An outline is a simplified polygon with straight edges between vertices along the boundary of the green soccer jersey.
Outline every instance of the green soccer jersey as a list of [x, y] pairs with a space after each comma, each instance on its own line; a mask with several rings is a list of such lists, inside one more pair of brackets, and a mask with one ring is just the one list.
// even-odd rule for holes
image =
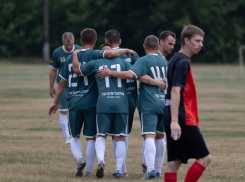
[[[136, 63], [132, 66], [130, 70], [135, 76], [137, 78], [141, 76], [146, 74], [150, 76], [152, 78], [156, 80], [158, 80], [162, 79], [166, 77], [166, 72], [167, 64], [165, 60], [161, 57], [156, 54], [149, 54], [147, 55], [142, 57], [138, 59]], [[164, 92], [159, 89], [155, 86], [148, 85], [143, 83], [140, 83], [139, 99], [138, 108], [140, 112], [163, 114], [164, 112], [165, 96]]]
[[168, 66], [168, 62], [165, 58], [161, 53], [159, 50], [157, 52], [158, 56], [162, 57]]
[[98, 79], [96, 71], [103, 69], [103, 65], [104, 65], [111, 70], [118, 71], [126, 71], [130, 69], [131, 65], [126, 61], [118, 57], [119, 58], [94, 60], [86, 64], [82, 64], [80, 67], [80, 72], [81, 70], [82, 75], [88, 75], [93, 74], [96, 79], [99, 91], [99, 94], [96, 111], [98, 113], [128, 113], [129, 110], [128, 103], [126, 87], [126, 80], [118, 78], [112, 77], [106, 77], [102, 79]]
[[[129, 108], [136, 107], [137, 105], [137, 99], [138, 101], [137, 96], [138, 98], [137, 93], [137, 84], [136, 80], [131, 79], [127, 79], [126, 82], [127, 92]], [[134, 51], [135, 55], [135, 60], [131, 55], [127, 56], [126, 54], [123, 54], [120, 56], [119, 57], [130, 63], [132, 66], [139, 58], [138, 54]], [[118, 48], [112, 48], [115, 49], [120, 49]]]
[[[95, 79], [93, 75], [87, 76], [78, 75], [73, 72], [73, 67], [72, 63], [73, 55], [70, 55], [65, 62], [63, 67], [59, 75], [61, 78], [67, 81], [68, 100], [69, 104], [68, 106], [70, 111], [71, 110], [81, 110], [90, 108], [95, 107], [98, 99], [98, 88]], [[82, 49], [82, 51], [78, 53], [78, 58], [79, 62], [83, 65], [92, 60], [97, 59], [103, 58], [104, 51], [85, 49]]]
[[[68, 52], [65, 50], [64, 45], [62, 46], [58, 47], [60, 48], [55, 49], [52, 55], [52, 59], [50, 60], [50, 64], [49, 64], [52, 68], [57, 69], [59, 70], [58, 74], [60, 73], [61, 69], [62, 68], [67, 57], [72, 54], [74, 50], [81, 49], [82, 49], [82, 47], [77, 45], [74, 45], [72, 51]], [[57, 84], [59, 84], [61, 78], [58, 75], [56, 78]]]

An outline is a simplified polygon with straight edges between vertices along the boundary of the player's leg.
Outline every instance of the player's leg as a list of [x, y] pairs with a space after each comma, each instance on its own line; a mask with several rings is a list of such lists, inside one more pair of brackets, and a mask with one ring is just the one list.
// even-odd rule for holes
[[83, 158], [82, 151], [82, 147], [79, 139], [83, 122], [82, 121], [82, 111], [71, 111], [70, 109], [69, 116], [69, 127], [71, 134], [71, 150], [74, 157], [77, 161], [77, 168], [75, 174], [75, 176], [82, 176], [83, 174], [83, 170], [86, 164], [85, 160]]
[[60, 115], [59, 120], [62, 131], [64, 136], [65, 142], [66, 144], [70, 143], [70, 136], [68, 126], [68, 108], [67, 93], [68, 92], [64, 91], [60, 98], [58, 106], [58, 110], [60, 111]]
[[104, 169], [105, 163], [104, 159], [105, 149], [105, 144], [107, 135], [109, 132], [110, 127], [111, 123], [111, 114], [105, 114], [97, 113], [96, 116], [96, 120], [97, 138], [95, 144], [95, 148], [98, 161], [98, 168], [96, 174], [96, 175], [98, 178], [102, 178], [104, 175]]
[[147, 171], [143, 177], [141, 178], [142, 180], [150, 178], [155, 178], [155, 174], [154, 167], [156, 151], [155, 142], [155, 135], [157, 124], [158, 117], [157, 114], [145, 113], [140, 113], [141, 129], [141, 135], [145, 136], [144, 137], [144, 149], [143, 154], [144, 152], [145, 162], [147, 167]]
[[129, 135], [128, 134], [128, 114], [126, 114], [114, 113], [113, 121], [113, 131], [115, 132], [114, 137], [115, 135], [116, 147], [115, 154], [116, 160], [115, 178], [121, 178], [122, 176], [122, 170], [123, 162], [125, 158], [126, 153], [125, 136]]
[[177, 159], [178, 160], [170, 161], [168, 162], [166, 168], [164, 176], [164, 181], [167, 182], [177, 182], [177, 172], [181, 164], [181, 160]]
[[165, 137], [164, 132], [165, 132], [163, 124], [163, 115], [161, 114], [162, 115], [158, 115], [158, 122], [156, 130], [156, 135], [155, 140], [156, 150], [155, 163], [155, 167], [156, 177], [160, 178], [161, 176], [162, 166], [163, 164], [166, 151], [166, 145], [164, 137]]
[[91, 174], [95, 158], [96, 154], [95, 148], [96, 130], [96, 108], [88, 108], [90, 109], [85, 109], [83, 114], [84, 120], [83, 136], [86, 137], [87, 146], [86, 151], [86, 164], [85, 175], [83, 176], [91, 177]]

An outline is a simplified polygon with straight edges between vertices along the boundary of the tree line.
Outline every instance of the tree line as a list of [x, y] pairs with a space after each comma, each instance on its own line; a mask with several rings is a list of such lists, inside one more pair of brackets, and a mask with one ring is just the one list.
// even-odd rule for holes
[[[143, 44], [145, 37], [150, 34], [158, 36], [163, 30], [168, 30], [176, 33], [177, 39], [174, 52], [179, 50], [180, 46], [180, 33], [184, 25], [193, 24], [203, 29], [205, 33], [204, 46], [201, 52], [192, 58], [195, 62], [216, 63], [237, 63], [238, 57], [238, 46], [245, 43], [245, 27], [243, 27], [245, 14], [245, 5], [244, 0], [223, 1], [217, 0], [180, 0], [165, 1], [161, 0], [115, 0], [111, 1], [105, 0], [49, 0], [49, 31], [50, 53], [56, 48], [62, 44], [61, 37], [64, 32], [68, 31], [73, 32], [76, 44], [80, 45], [79, 37], [81, 29], [88, 28], [94, 28], [98, 34], [98, 38], [96, 48], [104, 42], [104, 36], [105, 32], [111, 29], [117, 29], [121, 34], [122, 43], [121, 47], [126, 47], [135, 50], [140, 56], [144, 56]], [[24, 1], [16, 0], [1, 0], [0, 7], [0, 56], [8, 57], [29, 56], [42, 56], [43, 41], [44, 37], [43, 22], [43, 1], [39, 0], [28, 0]]]

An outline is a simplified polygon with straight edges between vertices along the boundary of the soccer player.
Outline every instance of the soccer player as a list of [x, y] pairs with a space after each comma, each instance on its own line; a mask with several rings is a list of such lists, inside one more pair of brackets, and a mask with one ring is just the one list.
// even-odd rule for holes
[[[129, 115], [128, 124], [128, 134], [130, 134], [132, 128], [134, 115], [137, 104], [137, 83], [135, 80], [131, 79], [127, 79], [126, 82], [127, 90], [128, 102], [129, 106], [129, 110], [128, 117]], [[120, 33], [116, 30], [110, 30], [105, 33], [105, 43], [109, 44], [111, 45], [113, 49], [120, 49], [121, 41]], [[135, 58], [134, 58], [130, 55], [129, 55], [124, 54], [119, 57], [121, 58], [128, 62], [132, 65], [136, 62], [139, 57], [137, 53], [134, 50], [135, 56]], [[127, 177], [128, 176], [126, 168], [126, 162], [125, 164], [128, 147], [128, 136], [125, 136], [126, 152], [121, 173], [123, 177]], [[113, 146], [114, 155], [115, 157], [116, 145], [115, 138], [116, 137], [112, 136]], [[116, 173], [112, 174], [115, 175], [115, 174]]]
[[174, 54], [170, 61], [168, 66], [167, 79], [168, 84], [165, 106], [165, 117], [164, 122], [167, 138], [168, 161], [164, 178], [165, 182], [177, 182], [177, 172], [182, 162], [183, 164], [187, 163], [188, 159], [195, 158], [196, 162], [191, 166], [186, 175], [185, 182], [197, 182], [205, 169], [211, 161], [211, 157], [205, 143], [200, 131], [198, 116], [196, 92], [192, 71], [190, 58], [194, 55], [199, 53], [199, 52], [203, 46], [204, 32], [200, 28], [193, 25], [189, 25], [184, 27], [181, 33], [181, 47], [180, 51]]
[[[154, 164], [156, 152], [155, 141], [154, 142], [156, 130], [162, 133], [164, 132], [163, 121], [163, 114], [165, 95], [163, 91], [159, 89], [155, 86], [149, 85], [142, 82], [140, 84], [139, 104], [138, 109], [140, 113], [141, 129], [141, 134], [144, 138], [144, 155], [147, 168], [147, 172], [145, 174], [141, 179], [143, 180], [149, 178], [155, 178]], [[153, 78], [157, 82], [162, 82], [162, 80], [165, 76], [166, 70], [166, 64], [161, 57], [157, 56], [157, 51], [159, 48], [159, 41], [157, 37], [152, 35], [146, 37], [143, 46], [147, 55], [139, 58], [135, 64], [131, 67], [129, 71], [119, 72], [109, 70], [105, 67], [97, 73], [100, 78], [107, 76], [111, 76], [120, 78], [125, 79], [134, 79], [146, 74]]]
[[[74, 45], [74, 40], [75, 42], [74, 35], [70, 32], [65, 32], [62, 36], [62, 38], [63, 46], [58, 47], [60, 48], [55, 49], [52, 56], [52, 60], [50, 60], [50, 64], [49, 64], [51, 68], [50, 70], [49, 83], [49, 93], [52, 98], [53, 98], [56, 93], [55, 88], [54, 90], [55, 77], [58, 85], [59, 85], [61, 77], [60, 79], [59, 75], [56, 79], [57, 70], [58, 68], [58, 75], [64, 63], [67, 57], [72, 54], [73, 51], [77, 49], [81, 49], [83, 47], [76, 45]], [[66, 144], [70, 143], [70, 137], [68, 127], [68, 108], [67, 95], [67, 91], [64, 91], [59, 101], [59, 104], [58, 109], [60, 112], [60, 118], [59, 116], [60, 125], [62, 129], [64, 136], [65, 142]]]
[[[166, 64], [167, 66], [168, 62], [166, 59], [166, 56], [170, 54], [172, 51], [174, 47], [176, 41], [176, 37], [175, 33], [168, 31], [164, 31], [160, 33], [159, 38], [159, 49], [157, 52], [157, 53], [163, 60]], [[157, 132], [155, 138], [156, 152], [155, 163], [155, 167], [156, 177], [160, 178], [161, 176], [162, 165], [163, 165], [165, 155], [166, 151], [166, 138], [164, 134], [159, 132]], [[143, 169], [143, 173], [145, 173], [147, 169], [144, 160], [144, 154], [143, 156], [143, 160], [142, 165]], [[149, 80], [151, 78], [147, 78], [144, 76], [142, 76], [138, 79], [141, 81], [145, 81], [141, 79], [147, 79]], [[144, 152], [144, 142], [142, 147], [143, 149]]]
[[112, 135], [115, 139], [115, 153], [116, 163], [115, 178], [122, 178], [122, 169], [123, 163], [126, 153], [125, 136], [129, 135], [128, 126], [128, 114], [129, 110], [128, 105], [128, 100], [126, 86], [126, 81], [119, 78], [107, 77], [100, 79], [97, 76], [97, 70], [103, 69], [103, 65], [112, 70], [121, 71], [125, 71], [130, 69], [132, 65], [127, 62], [119, 57], [111, 59], [106, 59], [94, 60], [86, 64], [82, 64], [79, 68], [81, 74], [85, 76], [93, 74], [96, 79], [99, 91], [99, 95], [96, 109], [97, 117], [96, 115], [97, 137], [95, 146], [98, 162], [98, 169], [96, 175], [99, 179], [104, 176], [104, 169], [105, 163], [104, 159], [105, 149], [105, 143], [107, 135]]
[[[118, 50], [113, 50], [104, 52], [97, 50], [93, 50], [97, 40], [97, 32], [93, 29], [88, 28], [83, 30], [80, 34], [81, 40], [81, 44], [83, 45], [83, 49], [78, 50], [74, 51], [72, 55], [67, 58], [63, 67], [59, 75], [61, 79], [56, 96], [54, 102], [49, 109], [49, 115], [56, 112], [58, 106], [58, 102], [60, 97], [64, 90], [67, 84], [69, 100], [69, 126], [72, 137], [71, 140], [71, 150], [74, 156], [77, 161], [77, 169], [74, 176], [83, 176], [83, 170], [86, 164], [85, 176], [90, 177], [96, 153], [95, 150], [96, 122], [96, 105], [98, 97], [98, 91], [97, 86], [95, 80], [93, 76], [84, 76], [76, 74], [72, 63], [73, 55], [77, 57], [77, 53], [80, 52], [78, 55], [78, 59], [82, 61], [83, 64], [92, 60], [101, 58], [105, 57], [109, 58], [116, 57], [128, 52], [132, 54], [132, 51], [126, 49]], [[83, 130], [83, 135], [86, 139], [87, 143], [86, 155], [87, 165], [83, 158], [82, 151], [82, 147], [79, 139], [81, 131], [82, 125], [84, 125]]]

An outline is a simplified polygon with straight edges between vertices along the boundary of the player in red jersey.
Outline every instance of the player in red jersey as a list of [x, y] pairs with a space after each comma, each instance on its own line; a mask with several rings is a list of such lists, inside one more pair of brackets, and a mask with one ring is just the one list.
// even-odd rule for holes
[[200, 132], [198, 117], [197, 101], [196, 94], [195, 85], [192, 72], [190, 57], [199, 53], [199, 52], [203, 46], [204, 31], [193, 25], [189, 25], [184, 27], [181, 33], [181, 48], [179, 52], [175, 53], [169, 61], [167, 75], [167, 92], [165, 104], [164, 120], [164, 124], [167, 137], [168, 163], [166, 169], [164, 178], [165, 182], [177, 182], [177, 172], [182, 162], [183, 163], [187, 163], [188, 159], [195, 158], [196, 162], [191, 166], [186, 175], [185, 182], [196, 182], [200, 177], [205, 169], [211, 161], [211, 157], [207, 148], [204, 140]]

